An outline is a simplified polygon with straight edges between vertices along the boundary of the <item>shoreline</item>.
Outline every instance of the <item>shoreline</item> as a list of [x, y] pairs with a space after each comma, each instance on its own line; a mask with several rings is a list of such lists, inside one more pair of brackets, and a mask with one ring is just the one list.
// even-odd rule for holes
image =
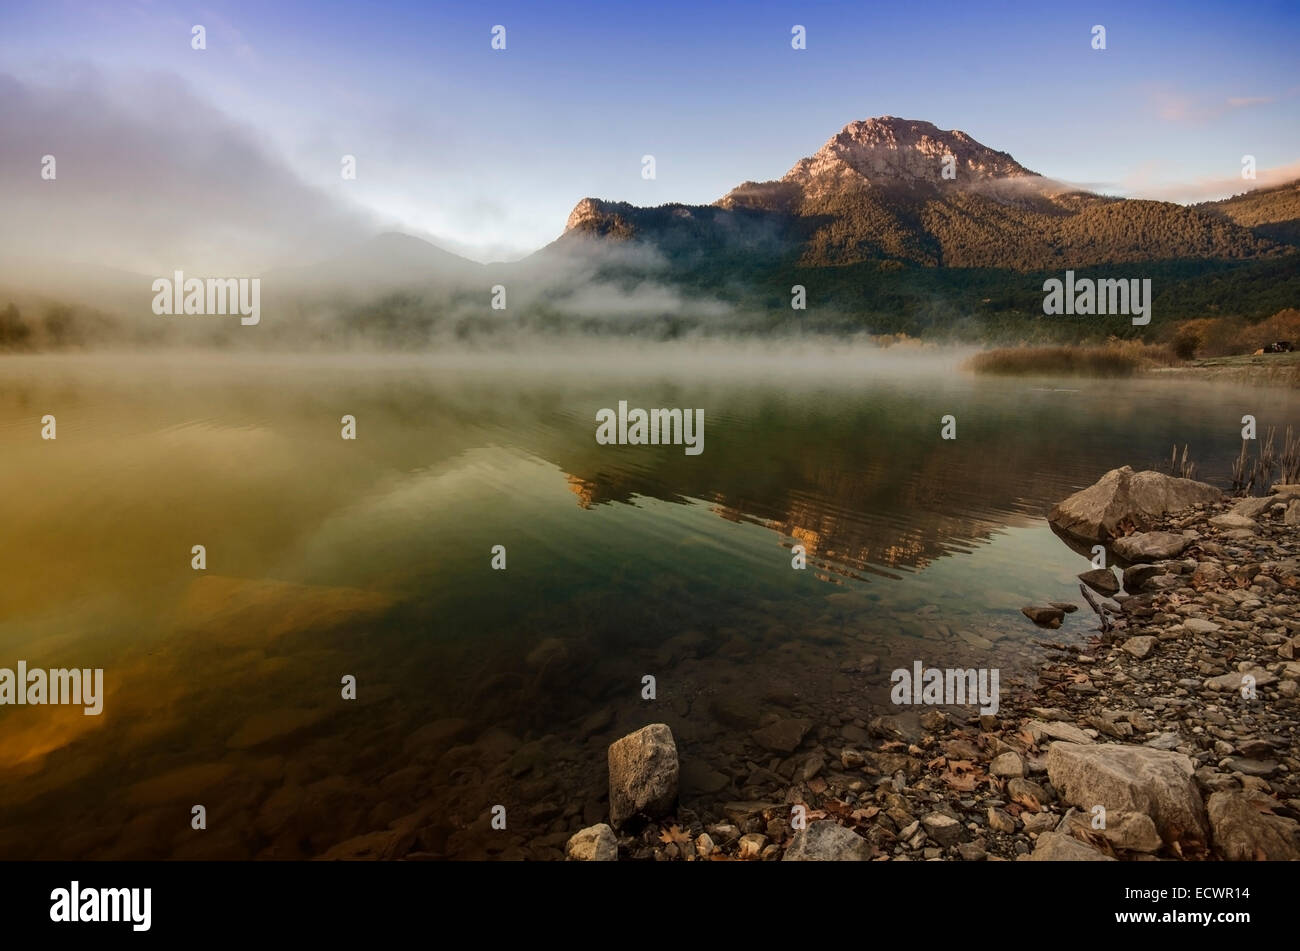
[[1188, 379], [1215, 382], [1300, 387], [1300, 354], [1272, 354], [1263, 356], [1253, 355], [1201, 359], [1184, 366], [1150, 368], [1141, 374], [1153, 378]]
[[[1090, 591], [1092, 599], [1115, 612], [1106, 632], [1096, 631], [1083, 645], [1055, 642], [1049, 629], [1039, 635], [1051, 652], [1038, 668], [1037, 683], [1004, 697], [997, 715], [979, 714], [975, 707], [929, 709], [916, 720], [882, 712], [850, 736], [806, 744], [822, 724], [806, 724], [789, 737], [790, 756], [775, 766], [778, 777], [793, 765], [782, 801], [727, 802], [720, 822], [680, 808], [634, 833], [594, 825], [569, 839], [569, 858], [796, 860], [1105, 860], [1300, 859], [1300, 535], [1300, 487], [1279, 487], [1274, 496], [1208, 502], [1156, 520], [1147, 533], [1179, 550], [1169, 558], [1130, 565], [1115, 601]], [[611, 793], [630, 779], [612, 751], [629, 737], [611, 746]], [[780, 733], [784, 721], [775, 721], [753, 734]]]

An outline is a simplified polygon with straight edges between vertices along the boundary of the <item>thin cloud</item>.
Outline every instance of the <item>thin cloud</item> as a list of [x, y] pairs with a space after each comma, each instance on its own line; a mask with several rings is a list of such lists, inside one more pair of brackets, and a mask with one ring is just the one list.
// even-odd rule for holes
[[1241, 108], [1256, 105], [1268, 104], [1276, 101], [1275, 97], [1235, 97], [1227, 99], [1227, 104], [1232, 108]]
[[1148, 180], [1144, 172], [1129, 177], [1118, 185], [1118, 189], [1128, 197], [1184, 203], [1216, 200], [1249, 191], [1285, 184], [1300, 179], [1300, 161], [1258, 171], [1255, 180], [1242, 179], [1240, 175], [1232, 176], [1210, 177], [1179, 183], [1157, 183]]
[[1171, 122], [1202, 123], [1220, 118], [1236, 110], [1269, 104], [1277, 101], [1276, 96], [1249, 96], [1209, 97], [1193, 94], [1167, 86], [1149, 88], [1147, 95], [1155, 114], [1161, 119]]

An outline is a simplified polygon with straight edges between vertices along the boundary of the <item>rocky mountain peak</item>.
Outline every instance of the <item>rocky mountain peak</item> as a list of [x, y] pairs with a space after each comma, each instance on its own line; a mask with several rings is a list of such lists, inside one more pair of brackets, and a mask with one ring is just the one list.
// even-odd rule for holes
[[781, 180], [806, 187], [814, 186], [820, 181], [839, 181], [847, 177], [862, 179], [877, 185], [931, 183], [940, 182], [945, 156], [954, 156], [957, 184], [993, 178], [1011, 178], [1037, 175], [1016, 162], [1009, 154], [988, 148], [960, 130], [941, 130], [930, 122], [882, 116], [849, 123], [812, 156], [799, 161]]
[[565, 231], [592, 225], [598, 222], [603, 216], [603, 202], [598, 199], [587, 197], [580, 200], [571, 212], [565, 226]]
[[588, 197], [580, 200], [571, 212], [566, 222], [565, 233], [576, 232], [588, 235], [623, 239], [631, 237], [635, 230], [628, 217], [634, 215], [637, 209], [625, 202], [609, 202], [599, 199]]

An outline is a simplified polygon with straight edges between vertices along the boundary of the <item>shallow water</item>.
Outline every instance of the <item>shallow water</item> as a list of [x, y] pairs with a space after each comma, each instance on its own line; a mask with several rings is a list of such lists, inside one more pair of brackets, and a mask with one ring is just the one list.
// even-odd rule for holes
[[[987, 380], [960, 373], [954, 355], [704, 353], [673, 348], [547, 357], [3, 357], [0, 370], [0, 667], [104, 667], [107, 698], [98, 718], [64, 706], [0, 707], [0, 857], [307, 857], [425, 807], [417, 852], [446, 857], [556, 857], [570, 831], [601, 818], [605, 746], [620, 734], [658, 720], [672, 725], [688, 770], [682, 804], [699, 811], [740, 794], [749, 765], [744, 729], [718, 721], [714, 708], [728, 697], [763, 701], [765, 710], [852, 721], [885, 702], [890, 664], [1002, 667], [1004, 693], [1050, 640], [1077, 640], [1092, 626], [1086, 607], [1057, 632], [1038, 632], [1018, 611], [1024, 603], [1079, 599], [1074, 575], [1090, 565], [1052, 534], [1042, 518], [1052, 504], [1115, 466], [1151, 467], [1188, 442], [1200, 477], [1225, 487], [1246, 412], [1266, 426], [1300, 422], [1296, 391], [1169, 381]], [[598, 446], [595, 413], [622, 400], [634, 407], [703, 408], [704, 453], [688, 457], [680, 446]], [[509, 835], [492, 834], [485, 817], [493, 803], [507, 805]], [[791, 570], [792, 545], [805, 546], [809, 570]], [[39, 438], [44, 414], [57, 416], [57, 440]], [[358, 439], [340, 439], [342, 415], [356, 416]], [[192, 805], [206, 806], [208, 829], [190, 829]], [[940, 439], [941, 417], [956, 415], [957, 439]], [[206, 545], [207, 569], [191, 569], [191, 546]], [[506, 546], [507, 570], [491, 570], [492, 546]], [[341, 698], [343, 676], [357, 677], [357, 700]], [[656, 700], [641, 699], [644, 676], [656, 677]]]

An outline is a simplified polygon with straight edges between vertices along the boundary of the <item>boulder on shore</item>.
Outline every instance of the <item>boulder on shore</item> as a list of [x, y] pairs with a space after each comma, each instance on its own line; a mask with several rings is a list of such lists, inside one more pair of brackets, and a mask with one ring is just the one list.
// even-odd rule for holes
[[1072, 495], [1055, 506], [1049, 515], [1049, 523], [1070, 536], [1089, 542], [1108, 542], [1122, 534], [1121, 523], [1128, 522], [1141, 531], [1155, 527], [1155, 520], [1162, 516], [1187, 509], [1198, 503], [1217, 502], [1223, 494], [1213, 486], [1192, 480], [1173, 477], [1154, 471], [1135, 472], [1127, 466], [1107, 472], [1097, 483]]
[[1100, 804], [1110, 811], [1140, 811], [1151, 816], [1164, 842], [1191, 839], [1207, 842], [1209, 829], [1203, 804], [1194, 779], [1194, 763], [1186, 756], [1177, 752], [1116, 744], [1087, 746], [1057, 741], [1049, 747], [1047, 759], [1048, 778], [1064, 800], [1086, 811]]
[[679, 765], [675, 741], [667, 724], [657, 723], [647, 726], [614, 742], [608, 749], [610, 823], [616, 829], [635, 816], [653, 819], [668, 814], [675, 805], [678, 793]]
[[1224, 859], [1231, 861], [1269, 860], [1300, 860], [1300, 823], [1272, 812], [1281, 804], [1256, 789], [1243, 792], [1231, 791], [1214, 792], [1210, 797], [1207, 804], [1215, 851]]

